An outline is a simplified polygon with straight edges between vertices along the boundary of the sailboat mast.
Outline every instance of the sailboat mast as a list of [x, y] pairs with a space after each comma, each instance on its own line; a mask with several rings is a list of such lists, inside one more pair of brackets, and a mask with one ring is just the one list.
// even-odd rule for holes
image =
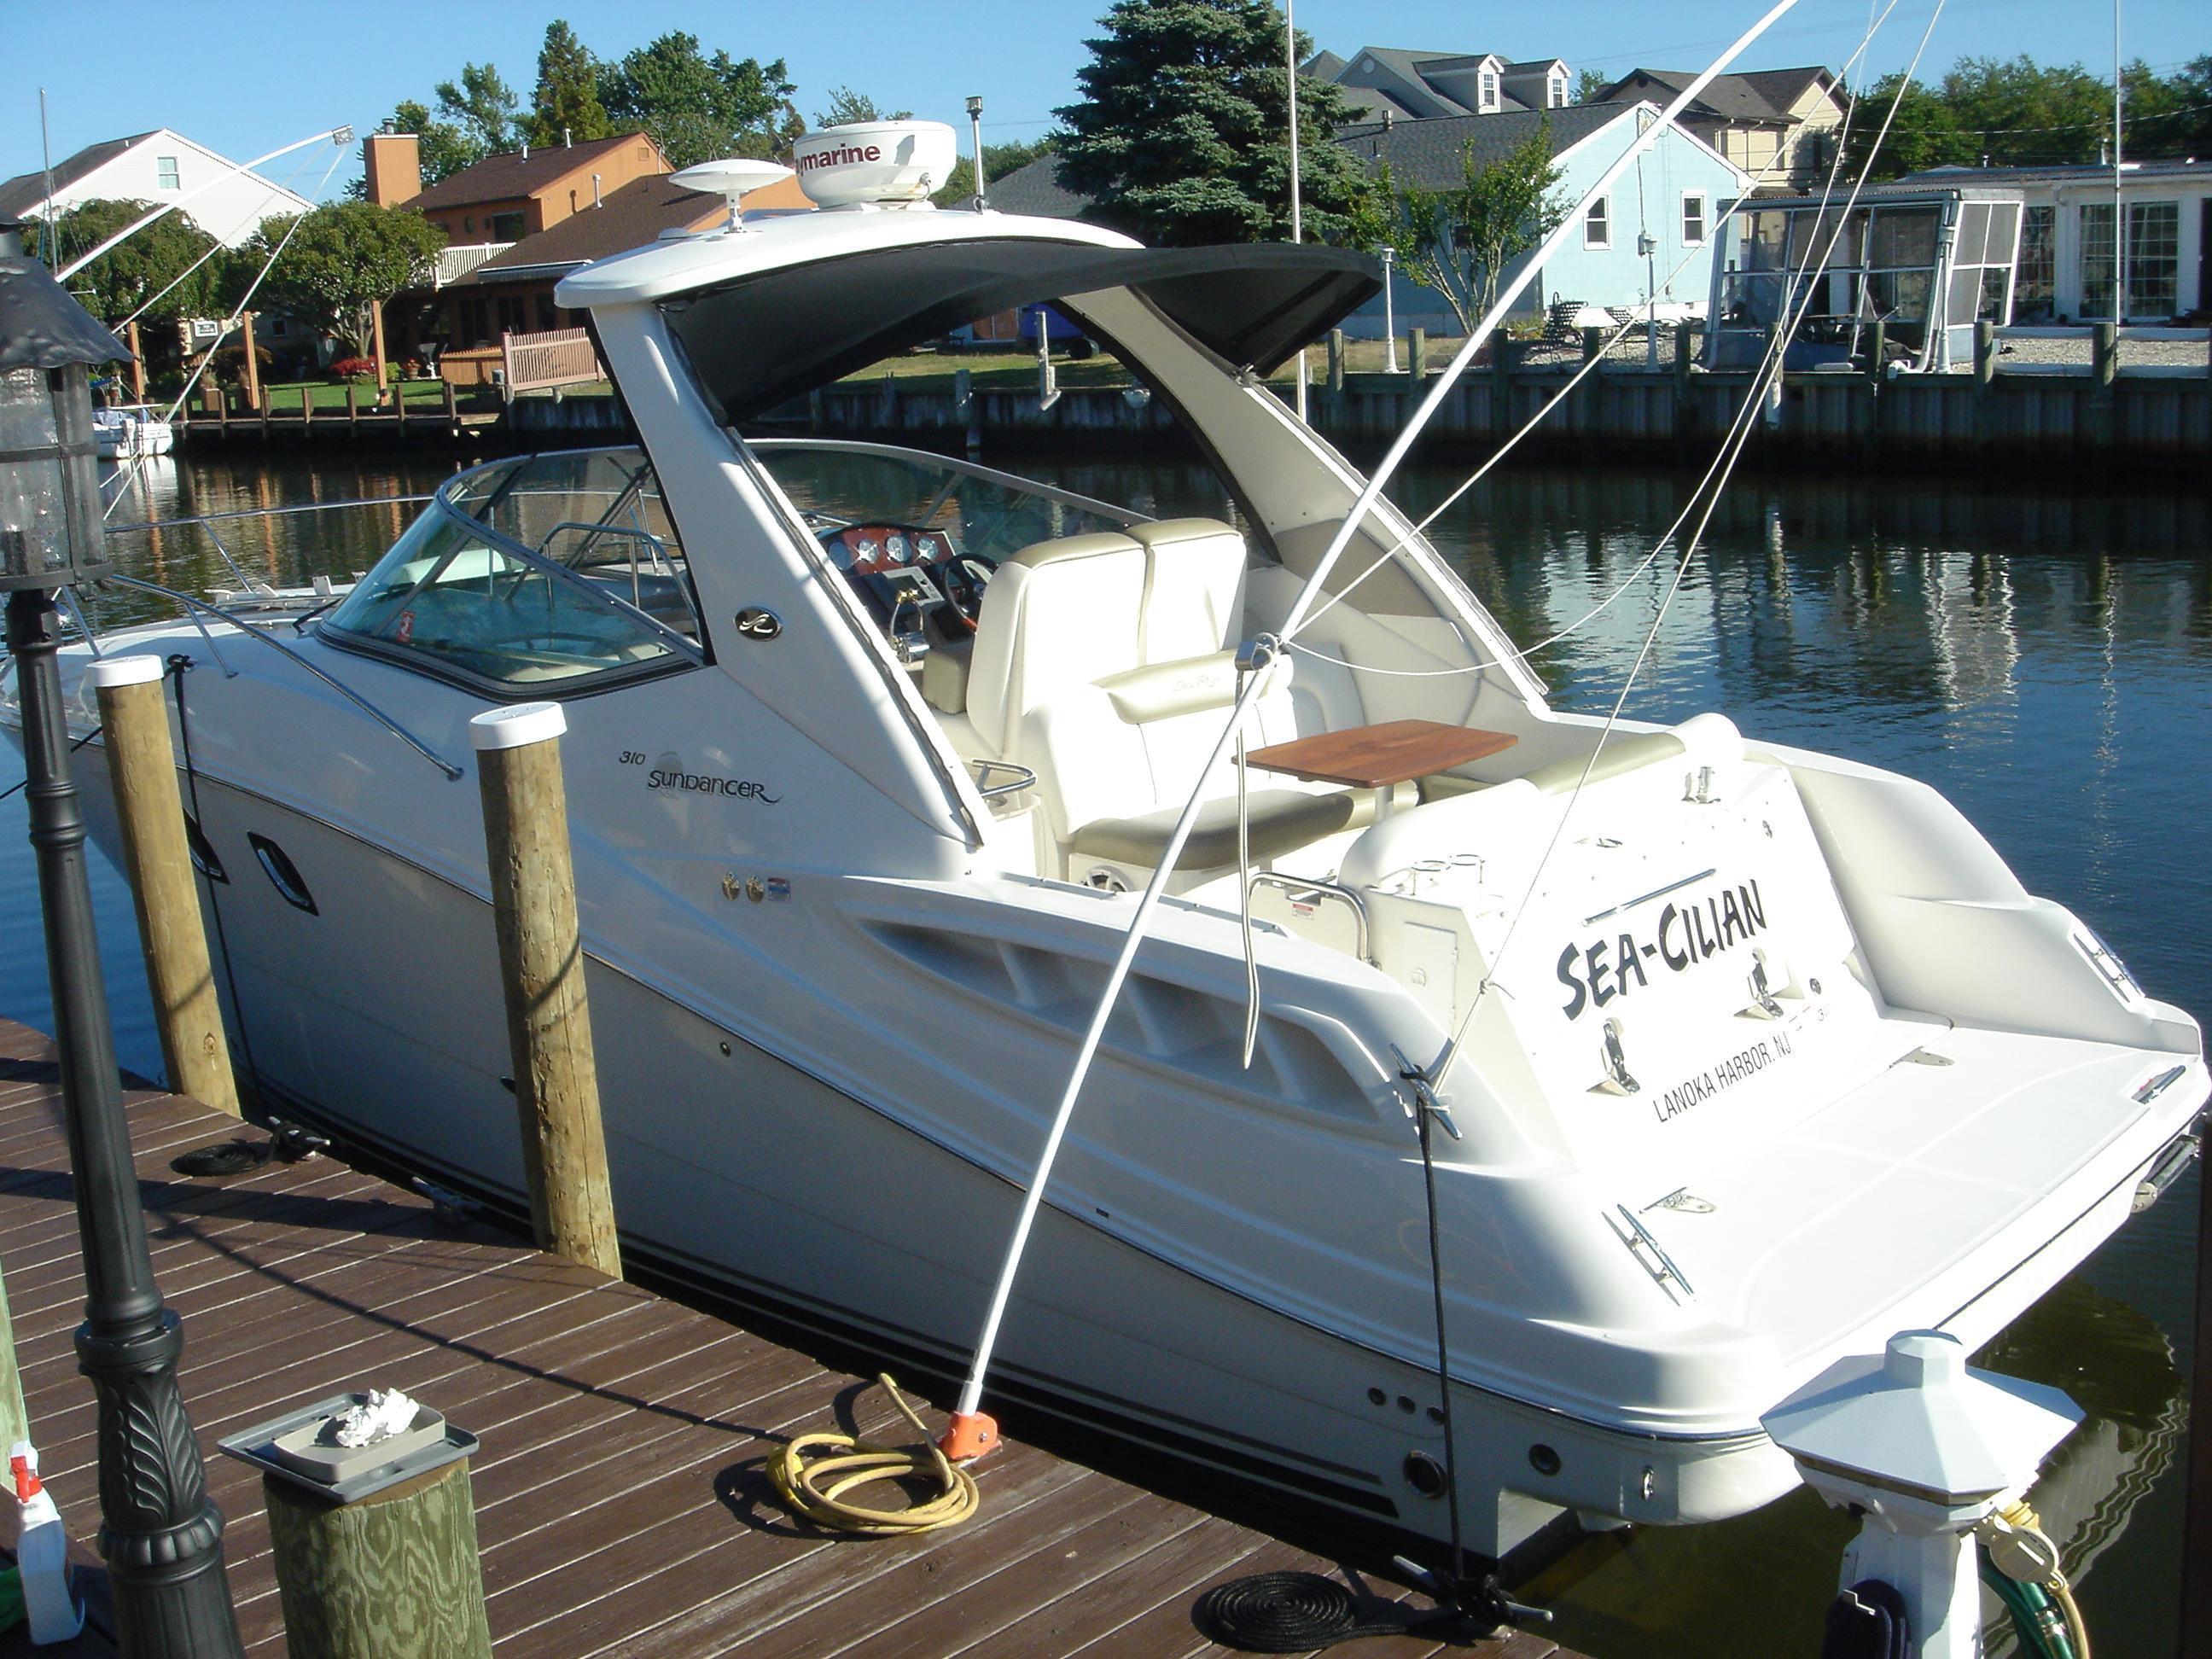
[[2114, 59], [2112, 147], [2114, 225], [2114, 320], [2116, 327], [2125, 323], [2127, 239], [2123, 202], [2122, 134], [2124, 114], [2124, 74], [2121, 53], [2121, 0], [2113, 0], [2112, 11]]
[[[1290, 218], [1291, 243], [1302, 243], [1302, 195], [1300, 178], [1300, 143], [1297, 87], [1298, 67], [1292, 0], [1285, 0], [1286, 81], [1288, 94]], [[1301, 422], [1306, 420], [1308, 413], [1309, 366], [1304, 348], [1298, 354], [1296, 390], [1296, 412]]]

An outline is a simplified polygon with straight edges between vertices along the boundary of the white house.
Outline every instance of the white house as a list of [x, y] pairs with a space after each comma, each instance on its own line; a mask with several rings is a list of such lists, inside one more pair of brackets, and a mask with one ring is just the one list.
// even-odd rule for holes
[[[2025, 204], [2014, 284], [2014, 319], [2019, 322], [2103, 320], [2113, 316], [2115, 177], [2110, 165], [2077, 165], [1932, 169], [1897, 181], [1900, 185], [1996, 185], [2020, 191]], [[2123, 164], [2118, 184], [2128, 217], [2126, 321], [2152, 324], [2212, 310], [2212, 161], [2147, 160]]]
[[265, 217], [307, 212], [313, 202], [253, 171], [233, 172], [235, 163], [171, 129], [166, 128], [92, 144], [55, 163], [50, 175], [40, 167], [0, 183], [0, 215], [28, 222], [96, 199], [137, 200], [155, 204], [174, 201], [196, 225], [226, 245], [234, 246], [246, 240]]

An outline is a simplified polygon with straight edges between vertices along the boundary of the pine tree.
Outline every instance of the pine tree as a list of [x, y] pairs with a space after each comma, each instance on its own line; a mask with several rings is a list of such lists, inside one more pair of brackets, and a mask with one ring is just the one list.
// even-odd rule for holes
[[538, 60], [538, 78], [531, 112], [524, 127], [532, 143], [549, 148], [571, 140], [580, 142], [611, 136], [612, 125], [597, 90], [599, 66], [592, 53], [585, 47], [566, 20], [556, 20], [548, 25]]
[[[1105, 36], [1088, 42], [1093, 61], [1077, 73], [1083, 101], [1058, 110], [1061, 182], [1098, 203], [1095, 217], [1155, 244], [1185, 244], [1285, 239], [1290, 229], [1288, 85], [1284, 14], [1271, 0], [1117, 0], [1104, 20]], [[1351, 118], [1340, 90], [1332, 84], [1301, 75], [1298, 93], [1302, 206], [1307, 239], [1340, 241], [1354, 232], [1352, 215], [1365, 189], [1364, 176], [1352, 155], [1330, 141], [1331, 131]], [[1311, 56], [1311, 42], [1301, 34], [1296, 49], [1301, 63]]]

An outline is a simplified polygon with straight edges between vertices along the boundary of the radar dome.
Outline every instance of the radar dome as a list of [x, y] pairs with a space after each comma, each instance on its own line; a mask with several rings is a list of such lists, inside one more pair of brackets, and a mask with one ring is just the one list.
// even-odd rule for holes
[[946, 184], [958, 154], [955, 131], [946, 124], [927, 121], [879, 121], [842, 125], [805, 134], [793, 143], [793, 160], [802, 189], [817, 206], [826, 209], [866, 205], [905, 206], [925, 204], [931, 193]]

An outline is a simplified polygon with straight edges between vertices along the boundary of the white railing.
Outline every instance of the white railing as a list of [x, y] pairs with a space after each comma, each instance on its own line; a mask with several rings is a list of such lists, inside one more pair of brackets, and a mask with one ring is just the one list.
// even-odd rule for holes
[[464, 245], [448, 245], [439, 252], [433, 276], [433, 288], [442, 288], [459, 281], [489, 259], [514, 245], [511, 242], [486, 242]]
[[502, 333], [503, 383], [508, 393], [605, 379], [588, 332], [580, 327], [532, 333]]

